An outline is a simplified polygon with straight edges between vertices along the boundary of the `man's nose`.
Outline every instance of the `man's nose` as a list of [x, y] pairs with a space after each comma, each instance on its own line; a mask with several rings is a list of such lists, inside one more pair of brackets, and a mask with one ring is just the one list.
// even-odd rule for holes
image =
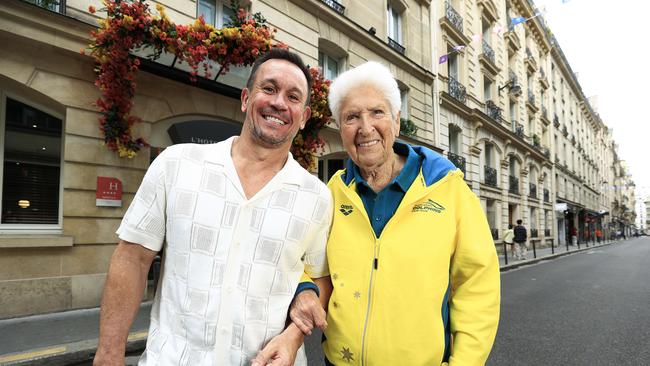
[[286, 110], [287, 108], [286, 96], [282, 93], [276, 93], [272, 99], [271, 101], [271, 105], [275, 108], [279, 110]]

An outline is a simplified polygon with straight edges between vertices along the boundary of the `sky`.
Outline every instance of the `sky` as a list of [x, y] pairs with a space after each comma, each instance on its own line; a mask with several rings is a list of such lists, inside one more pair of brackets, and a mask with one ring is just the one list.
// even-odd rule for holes
[[636, 196], [650, 199], [650, 99], [648, 101], [650, 81], [650, 0], [570, 0], [565, 3], [561, 0], [532, 0], [541, 9], [546, 6], [545, 20], [558, 41], [573, 70], [578, 76], [578, 80], [587, 98], [595, 96], [597, 101], [595, 107], [606, 125], [613, 129], [613, 136], [618, 145], [619, 158], [626, 161], [636, 186]]

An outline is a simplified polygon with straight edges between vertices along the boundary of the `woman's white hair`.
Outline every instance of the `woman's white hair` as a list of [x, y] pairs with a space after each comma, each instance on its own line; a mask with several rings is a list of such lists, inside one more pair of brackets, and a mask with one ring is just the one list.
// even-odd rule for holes
[[371, 87], [383, 94], [390, 106], [391, 111], [391, 115], [394, 119], [401, 108], [401, 101], [399, 87], [393, 75], [387, 67], [376, 61], [369, 61], [339, 75], [332, 83], [330, 87], [328, 99], [330, 109], [335, 120], [339, 121], [340, 107], [345, 98], [355, 89], [362, 87]]

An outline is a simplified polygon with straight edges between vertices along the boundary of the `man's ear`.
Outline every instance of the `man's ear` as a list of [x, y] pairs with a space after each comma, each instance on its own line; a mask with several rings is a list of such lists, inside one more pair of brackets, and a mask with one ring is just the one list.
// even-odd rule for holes
[[305, 126], [311, 116], [311, 110], [310, 106], [307, 106], [303, 112], [303, 120], [301, 124], [300, 130], [304, 129]]
[[249, 92], [247, 88], [243, 88], [241, 94], [240, 98], [241, 102], [241, 110], [242, 112], [246, 112], [248, 100], [249, 98]]

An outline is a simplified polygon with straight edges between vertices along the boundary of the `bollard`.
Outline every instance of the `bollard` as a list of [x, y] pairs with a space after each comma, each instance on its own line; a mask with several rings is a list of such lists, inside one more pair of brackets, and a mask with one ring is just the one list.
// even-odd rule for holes
[[531, 241], [533, 245], [533, 252], [534, 258], [537, 258], [536, 253], [536, 246], [535, 241], [531, 240]]
[[506, 244], [504, 240], [503, 244], [504, 248], [504, 253], [505, 265], [508, 265], [508, 255], [507, 242]]

